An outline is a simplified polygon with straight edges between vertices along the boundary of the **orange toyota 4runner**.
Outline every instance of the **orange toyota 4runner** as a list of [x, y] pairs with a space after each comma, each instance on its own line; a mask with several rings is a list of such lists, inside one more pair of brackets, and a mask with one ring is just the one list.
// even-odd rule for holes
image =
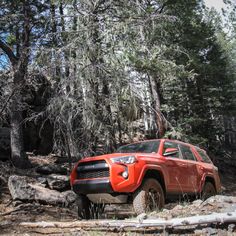
[[79, 216], [87, 219], [91, 217], [91, 206], [100, 206], [109, 203], [128, 203], [132, 202], [134, 209], [137, 214], [162, 208], [166, 198], [175, 195], [189, 194], [206, 198], [219, 192], [221, 189], [220, 179], [218, 173], [218, 168], [214, 166], [204, 150], [189, 144], [178, 141], [163, 139], [152, 140], [130, 144], [121, 147], [114, 153], [93, 157], [89, 157], [79, 161], [75, 166], [70, 177], [71, 185], [74, 191], [79, 194], [78, 209]]

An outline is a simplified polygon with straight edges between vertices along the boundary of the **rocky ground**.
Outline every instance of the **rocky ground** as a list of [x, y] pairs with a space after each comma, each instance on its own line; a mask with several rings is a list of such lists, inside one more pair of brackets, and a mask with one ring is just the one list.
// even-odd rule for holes
[[[198, 226], [180, 227], [172, 229], [163, 229], [163, 227], [130, 229], [104, 228], [95, 227], [89, 228], [85, 225], [78, 225], [76, 203], [76, 195], [71, 191], [68, 178], [70, 165], [64, 162], [64, 160], [55, 156], [42, 157], [38, 156], [31, 156], [30, 158], [34, 167], [26, 171], [14, 169], [9, 162], [0, 162], [0, 234], [9, 235], [103, 235], [119, 234], [126, 235], [148, 234], [177, 235], [181, 234], [186, 235], [236, 235], [236, 222], [199, 225]], [[214, 196], [205, 201], [197, 200], [192, 202], [187, 198], [180, 201], [166, 204], [164, 209], [160, 212], [153, 212], [147, 215], [135, 216], [130, 205], [119, 206], [106, 206], [104, 214], [100, 216], [101, 220], [97, 221], [94, 225], [104, 224], [103, 219], [109, 219], [113, 222], [120, 222], [113, 219], [129, 219], [141, 222], [146, 219], [156, 219], [169, 220], [182, 217], [207, 215], [213, 213], [236, 212], [236, 186], [235, 175], [236, 165], [229, 159], [221, 163], [220, 167], [222, 183], [224, 188], [223, 195]], [[43, 222], [57, 222], [56, 226], [50, 227], [43, 226], [37, 227], [21, 226], [20, 222]], [[76, 224], [72, 227], [62, 227], [60, 222], [73, 222]], [[127, 220], [121, 222], [126, 222]]]

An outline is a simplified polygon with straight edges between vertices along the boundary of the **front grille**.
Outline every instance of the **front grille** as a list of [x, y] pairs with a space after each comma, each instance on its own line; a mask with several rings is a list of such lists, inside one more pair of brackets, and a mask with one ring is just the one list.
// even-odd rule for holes
[[85, 179], [94, 178], [109, 177], [109, 170], [102, 170], [100, 171], [89, 171], [82, 173], [84, 172], [79, 173], [78, 175], [78, 179]]
[[80, 163], [77, 168], [78, 179], [83, 179], [98, 178], [109, 177], [109, 167], [107, 163], [103, 160], [98, 160], [100, 161], [93, 161]]

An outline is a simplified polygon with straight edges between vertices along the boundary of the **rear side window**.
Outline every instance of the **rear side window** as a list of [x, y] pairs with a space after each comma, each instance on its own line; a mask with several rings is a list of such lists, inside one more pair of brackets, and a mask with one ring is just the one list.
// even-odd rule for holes
[[183, 159], [188, 160], [196, 161], [196, 159], [190, 148], [190, 147], [184, 145], [180, 145], [181, 152], [183, 157]]
[[116, 152], [119, 153], [131, 153], [135, 152], [146, 153], [157, 153], [157, 152], [159, 148], [160, 141], [159, 140], [157, 141], [150, 141], [138, 143], [130, 144], [131, 145], [122, 146], [119, 148], [118, 148]]
[[198, 153], [201, 157], [203, 161], [203, 162], [208, 163], [212, 163], [210, 158], [208, 156], [203, 150], [197, 149], [196, 149]]
[[[167, 148], [175, 148], [179, 149], [178, 144], [173, 142], [165, 141], [164, 144], [163, 150], [163, 154], [164, 154]], [[179, 158], [179, 152], [174, 155], [173, 155], [167, 157], [175, 158]]]

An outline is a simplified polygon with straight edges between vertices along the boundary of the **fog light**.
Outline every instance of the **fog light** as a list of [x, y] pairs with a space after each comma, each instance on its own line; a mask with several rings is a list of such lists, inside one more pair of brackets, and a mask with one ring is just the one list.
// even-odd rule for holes
[[128, 171], [124, 171], [122, 174], [122, 177], [126, 179], [128, 178]]

